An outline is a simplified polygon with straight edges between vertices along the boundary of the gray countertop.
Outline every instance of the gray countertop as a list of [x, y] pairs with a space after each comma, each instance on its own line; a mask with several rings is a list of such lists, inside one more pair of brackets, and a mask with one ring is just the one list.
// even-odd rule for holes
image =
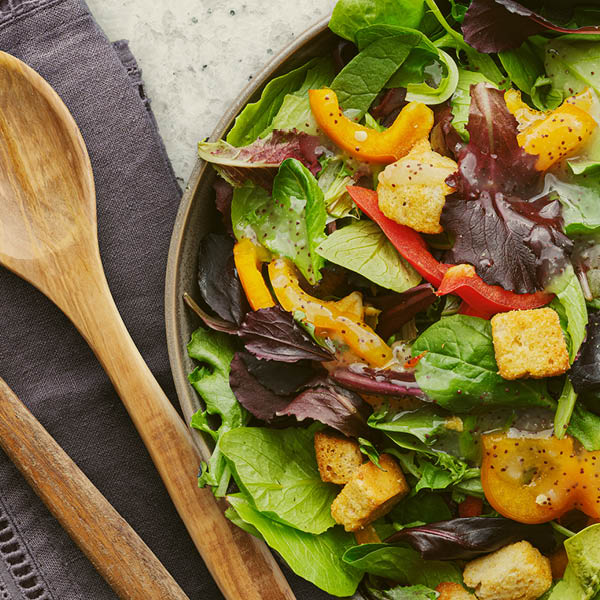
[[127, 39], [141, 69], [146, 89], [169, 155], [180, 183], [185, 184], [196, 158], [196, 143], [210, 134], [222, 114], [252, 77], [277, 53], [304, 30], [324, 17], [332, 10], [336, 0], [312, 0], [273, 2], [265, 0], [180, 0], [87, 0], [93, 14], [111, 40]]

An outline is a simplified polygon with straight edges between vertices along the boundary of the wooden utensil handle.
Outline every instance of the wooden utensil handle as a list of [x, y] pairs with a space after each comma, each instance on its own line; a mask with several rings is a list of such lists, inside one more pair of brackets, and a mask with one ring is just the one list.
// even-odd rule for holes
[[187, 596], [148, 547], [19, 400], [4, 381], [0, 378], [0, 445], [24, 476], [52, 513], [119, 596], [122, 600], [188, 600]]
[[276, 562], [264, 543], [234, 526], [224, 515], [224, 501], [218, 502], [210, 490], [197, 488], [197, 475], [202, 459], [193, 441], [190, 431], [160, 387], [144, 361], [126, 329], [115, 305], [107, 285], [94, 291], [100, 276], [97, 272], [83, 287], [91, 295], [88, 301], [77, 303], [76, 310], [65, 310], [95, 352], [121, 398], [145, 444], [180, 516], [208, 568], [227, 600], [294, 600], [294, 595]]

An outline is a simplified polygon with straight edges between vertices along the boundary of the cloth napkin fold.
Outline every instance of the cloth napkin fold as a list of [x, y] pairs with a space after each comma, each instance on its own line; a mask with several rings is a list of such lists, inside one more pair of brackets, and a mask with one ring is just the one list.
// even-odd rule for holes
[[[163, 293], [167, 251], [180, 192], [143, 90], [140, 71], [125, 42], [110, 43], [95, 22], [83, 0], [0, 0], [0, 49], [14, 55], [33, 67], [53, 86], [73, 114], [87, 144], [96, 180], [100, 247], [110, 287], [130, 333], [166, 393], [177, 404], [168, 364], [164, 327]], [[180, 521], [142, 443], [105, 373], [80, 335], [52, 303], [25, 282], [0, 267], [0, 374], [64, 449], [153, 550], [192, 600], [222, 598]], [[113, 600], [117, 597], [59, 526], [5, 455], [0, 452], [0, 600]], [[315, 599], [329, 597], [291, 575], [297, 597]], [[198, 465], [190, 465], [190, 477], [195, 477]]]

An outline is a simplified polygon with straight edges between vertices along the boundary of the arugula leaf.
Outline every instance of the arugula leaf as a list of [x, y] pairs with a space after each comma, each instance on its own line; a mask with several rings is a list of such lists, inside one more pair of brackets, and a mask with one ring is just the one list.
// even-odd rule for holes
[[495, 357], [490, 324], [488, 320], [462, 315], [453, 315], [442, 319], [427, 329], [414, 343], [412, 350], [414, 357], [427, 352], [419, 362], [415, 372], [418, 384], [429, 397], [443, 407], [453, 412], [467, 412], [476, 407], [487, 406], [551, 406], [544, 380], [523, 380], [507, 381], [499, 375]]
[[414, 269], [397, 251], [378, 226], [371, 221], [363, 220], [351, 224], [335, 231], [326, 238], [317, 248], [317, 252], [324, 258], [333, 263], [337, 264], [357, 273], [383, 287], [400, 293], [414, 287], [421, 281], [421, 277]]
[[340, 558], [346, 550], [354, 545], [353, 534], [345, 533], [341, 527], [335, 527], [324, 533], [317, 535], [306, 533], [272, 520], [256, 510], [249, 501], [240, 496], [228, 496], [229, 502], [241, 519], [260, 532], [267, 544], [277, 551], [296, 574], [311, 582], [332, 595], [344, 597], [353, 595], [362, 576], [362, 572], [344, 563]]
[[569, 264], [565, 269], [563, 273], [553, 279], [547, 289], [550, 293], [554, 293], [556, 297], [563, 307], [567, 318], [567, 330], [571, 340], [570, 349], [570, 361], [573, 362], [586, 336], [586, 326], [588, 322], [588, 316], [585, 298], [578, 277], [577, 277], [571, 264]]
[[357, 33], [361, 30], [372, 25], [379, 24], [396, 25], [417, 29], [425, 13], [424, 0], [403, 0], [399, 4], [398, 0], [339, 0], [336, 4], [329, 23], [329, 27], [335, 34], [352, 42], [357, 42]]
[[316, 247], [325, 237], [324, 229], [327, 217], [322, 191], [313, 175], [296, 159], [287, 159], [282, 164], [274, 180], [272, 200], [263, 189], [250, 185], [235, 189], [231, 209], [233, 230], [238, 239], [246, 237], [256, 240], [265, 246], [275, 254], [285, 256], [291, 259], [310, 283], [314, 284], [321, 278], [320, 269], [325, 262], [316, 251]]
[[[187, 378], [204, 401], [206, 408], [197, 412], [192, 418], [191, 426], [211, 435], [217, 443], [208, 465], [203, 465], [203, 472], [199, 480], [199, 486], [210, 485], [218, 498], [225, 495], [230, 477], [230, 471], [220, 450], [220, 438], [226, 432], [245, 425], [248, 420], [248, 414], [237, 401], [229, 385], [230, 364], [234, 353], [234, 345], [231, 337], [221, 332], [209, 331], [200, 328], [192, 334], [187, 353], [194, 359], [200, 362], [201, 366], [196, 367]], [[222, 421], [216, 431], [210, 427], [208, 415], [218, 415]]]
[[408, 547], [386, 544], [363, 544], [348, 549], [343, 556], [344, 562], [359, 570], [395, 581], [403, 585], [424, 585], [434, 589], [441, 581], [462, 583], [461, 570], [452, 562], [432, 561], [422, 559], [416, 551]]
[[345, 110], [352, 109], [357, 119], [361, 119], [390, 78], [401, 66], [415, 47], [430, 51], [433, 57], [437, 57], [437, 50], [422, 33], [416, 30], [397, 26], [375, 25], [359, 31], [357, 38], [360, 51], [342, 70], [333, 81], [331, 87], [336, 93], [341, 106]]
[[422, 585], [410, 586], [398, 586], [394, 588], [386, 590], [379, 590], [367, 584], [367, 589], [369, 593], [369, 597], [371, 597], [375, 600], [436, 600], [439, 596], [438, 592]]
[[331, 504], [338, 492], [335, 486], [321, 481], [314, 452], [314, 430], [294, 428], [279, 430], [250, 427], [242, 427], [225, 433], [220, 439], [220, 449], [226, 457], [239, 486], [252, 500], [256, 508], [266, 516], [307, 533], [321, 534], [335, 524], [330, 512]]
[[215, 169], [228, 183], [235, 187], [242, 186], [248, 180], [270, 190], [273, 184], [273, 178], [283, 161], [290, 158], [297, 159], [310, 169], [311, 173], [317, 174], [321, 168], [317, 157], [324, 152], [320, 138], [295, 131], [288, 132], [275, 129], [267, 138], [258, 139], [249, 145], [242, 147], [236, 147], [222, 140], [213, 143], [209, 142], [200, 142], [197, 147], [200, 158], [212, 164]]
[[252, 143], [266, 130], [279, 111], [286, 95], [300, 89], [310, 70], [319, 64], [319, 59], [313, 59], [302, 66], [270, 81], [265, 87], [258, 101], [247, 105], [237, 117], [233, 126], [226, 137], [226, 141], [233, 146], [244, 146]]
[[491, 81], [481, 73], [468, 70], [461, 68], [459, 71], [459, 78], [456, 90], [450, 100], [453, 117], [452, 124], [459, 133], [461, 137], [464, 141], [469, 141], [469, 134], [466, 128], [469, 116], [469, 112], [471, 101], [471, 86], [484, 83], [495, 87], [492, 81]]

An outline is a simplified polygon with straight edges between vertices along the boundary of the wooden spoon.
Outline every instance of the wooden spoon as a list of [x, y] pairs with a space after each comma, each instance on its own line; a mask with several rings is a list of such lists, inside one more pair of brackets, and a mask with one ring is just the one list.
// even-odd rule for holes
[[225, 597], [229, 599], [257, 600], [294, 599], [293, 594], [275, 561], [263, 543], [232, 525], [223, 515], [223, 508], [209, 490], [197, 488], [196, 476], [201, 459], [189, 431], [147, 367], [127, 331], [112, 298], [103, 270], [98, 249], [95, 194], [92, 170], [82, 137], [72, 117], [56, 93], [37, 73], [12, 56], [0, 52], [0, 263], [38, 288], [68, 316], [90, 345], [112, 381], [144, 442], [189, 533]]

